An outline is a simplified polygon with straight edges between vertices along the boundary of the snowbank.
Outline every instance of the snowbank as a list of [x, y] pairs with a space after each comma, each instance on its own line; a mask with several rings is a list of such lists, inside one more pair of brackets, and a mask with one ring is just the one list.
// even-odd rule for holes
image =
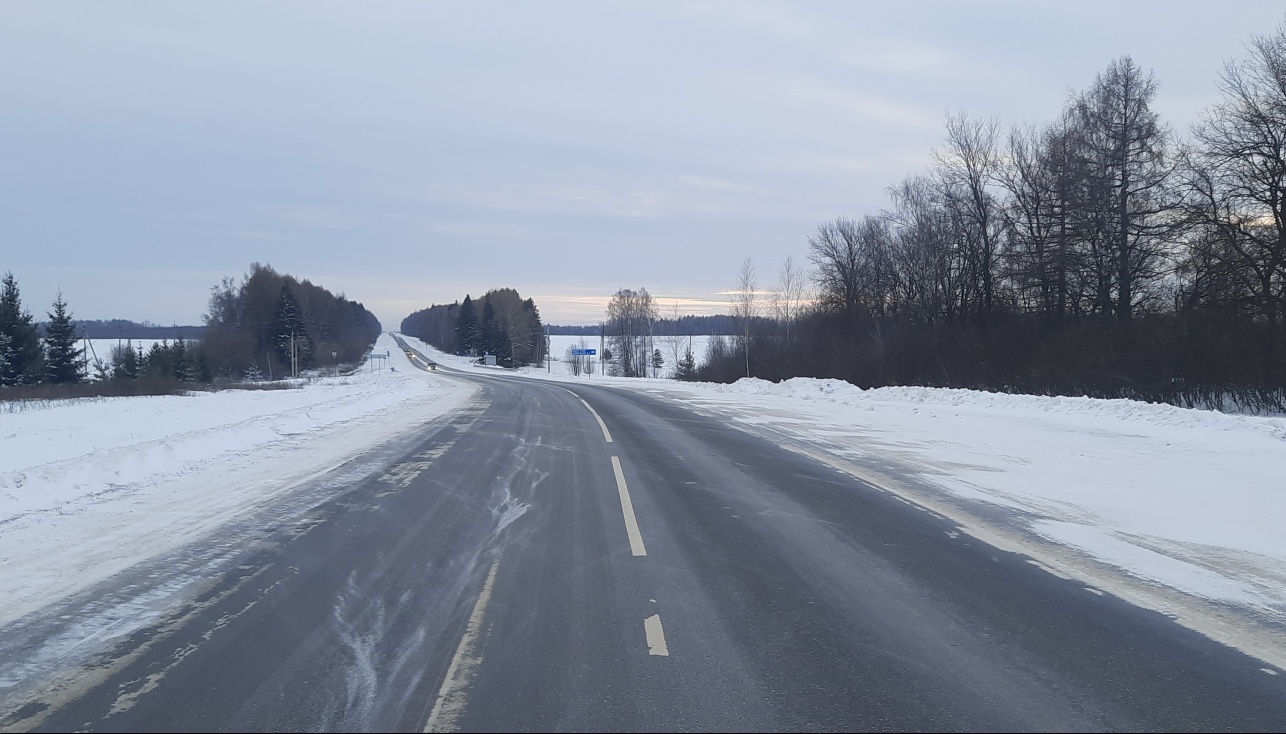
[[381, 336], [374, 349], [389, 352], [396, 371], [360, 371], [350, 376], [316, 380], [296, 390], [230, 391], [184, 395], [58, 401], [17, 413], [0, 413], [0, 624], [102, 580], [140, 561], [164, 553], [276, 499], [295, 485], [342, 465], [366, 451], [462, 406], [474, 389], [413, 368], [391, 337]]
[[[1124, 400], [1013, 395], [930, 388], [886, 388], [865, 390], [834, 380], [794, 379], [776, 385], [756, 379], [694, 389], [710, 396], [755, 396], [758, 409], [771, 406], [808, 412], [815, 425], [790, 427], [847, 452], [894, 455], [919, 467], [925, 478], [958, 496], [1021, 511], [1032, 530], [1051, 540], [1071, 545], [1142, 578], [1213, 599], [1286, 612], [1286, 423], [1284, 418], [1233, 415]], [[740, 420], [755, 420], [743, 410]]]

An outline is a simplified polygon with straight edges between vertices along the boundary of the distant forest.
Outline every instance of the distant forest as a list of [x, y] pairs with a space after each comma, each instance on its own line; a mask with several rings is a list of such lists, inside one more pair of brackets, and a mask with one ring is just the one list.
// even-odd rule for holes
[[331, 368], [359, 363], [382, 331], [379, 320], [361, 304], [310, 282], [277, 272], [271, 266], [254, 263], [239, 284], [229, 277], [212, 288], [206, 320], [207, 331], [201, 345], [216, 375], [231, 378], [243, 376], [254, 379], [264, 376], [279, 378], [314, 368]]
[[[283, 378], [311, 370], [335, 369], [360, 362], [382, 330], [378, 320], [361, 305], [305, 280], [301, 280], [255, 263], [239, 284], [229, 277], [212, 289], [205, 326], [164, 327], [121, 320], [74, 322], [68, 303], [60, 292], [44, 322], [38, 324], [22, 301], [17, 277], [10, 271], [0, 281], [0, 401], [95, 396], [180, 393], [201, 384], [243, 388], [266, 378]], [[125, 340], [106, 355], [87, 355], [81, 346], [83, 337]], [[132, 345], [132, 339], [157, 339], [147, 351]]]
[[[654, 335], [695, 335], [734, 335], [743, 332], [742, 322], [735, 316], [723, 314], [715, 315], [683, 315], [676, 321], [672, 319], [658, 318], [652, 325]], [[550, 325], [548, 328], [551, 335], [599, 336], [601, 332], [611, 337], [611, 324], [595, 324], [593, 325]], [[766, 317], [754, 317], [755, 329], [767, 329], [773, 321]]]
[[[204, 325], [174, 325], [164, 326], [145, 321], [141, 323], [123, 319], [95, 320], [76, 320], [77, 335], [93, 339], [145, 339], [149, 340], [166, 339], [201, 339], [208, 328]], [[40, 326], [42, 337], [44, 333], [45, 322], [41, 322]]]
[[537, 306], [531, 298], [524, 299], [513, 288], [500, 288], [489, 291], [476, 301], [468, 294], [461, 303], [436, 304], [408, 315], [401, 323], [401, 331], [448, 353], [474, 356], [495, 355], [500, 366], [517, 367], [543, 362], [546, 354], [545, 334]]

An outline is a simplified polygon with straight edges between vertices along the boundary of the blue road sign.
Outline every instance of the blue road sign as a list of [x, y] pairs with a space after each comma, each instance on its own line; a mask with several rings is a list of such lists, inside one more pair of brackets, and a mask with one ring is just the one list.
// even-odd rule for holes
[[583, 349], [577, 348], [573, 348], [572, 352], [573, 356], [596, 356], [596, 349], [590, 348]]

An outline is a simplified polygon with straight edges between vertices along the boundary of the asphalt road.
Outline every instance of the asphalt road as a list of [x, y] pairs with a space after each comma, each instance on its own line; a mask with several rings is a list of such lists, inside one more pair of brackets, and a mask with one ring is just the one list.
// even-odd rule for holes
[[1286, 677], [1266, 674], [1257, 660], [1189, 631], [1167, 618], [1044, 572], [1023, 558], [955, 532], [953, 524], [839, 472], [678, 405], [628, 390], [456, 374], [482, 386], [471, 409], [439, 424], [382, 476], [357, 483], [298, 522], [282, 528], [186, 602], [2, 721], [10, 729], [111, 731], [372, 730], [556, 731], [561, 730], [1198, 730], [1286, 730]]

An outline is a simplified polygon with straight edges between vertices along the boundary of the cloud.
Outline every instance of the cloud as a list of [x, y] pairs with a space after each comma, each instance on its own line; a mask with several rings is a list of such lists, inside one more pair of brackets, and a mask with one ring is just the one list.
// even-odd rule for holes
[[321, 229], [325, 230], [344, 229], [359, 223], [359, 219], [342, 213], [332, 208], [313, 205], [298, 205], [285, 208], [280, 215], [281, 219], [287, 223], [311, 229]]
[[842, 63], [859, 68], [908, 74], [927, 72], [937, 73], [946, 69], [952, 59], [948, 53], [940, 49], [919, 43], [903, 40], [880, 39], [851, 44], [845, 47], [835, 55]]
[[241, 239], [258, 240], [267, 240], [271, 241], [296, 239], [296, 235], [292, 234], [272, 231], [233, 231], [232, 235]]
[[845, 112], [852, 116], [895, 126], [907, 126], [923, 130], [936, 129], [941, 126], [941, 113], [928, 111], [918, 106], [897, 101], [889, 97], [863, 91], [855, 87], [843, 87], [833, 83], [810, 77], [779, 75], [771, 79], [771, 84], [778, 88], [780, 95], [785, 98], [792, 97], [801, 102]]
[[524, 227], [489, 222], [469, 221], [451, 221], [434, 223], [428, 226], [428, 231], [432, 233], [454, 235], [468, 237], [517, 239], [528, 236], [530, 232]]
[[765, 190], [759, 186], [724, 179], [691, 175], [684, 175], [679, 178], [680, 183], [686, 186], [707, 191], [721, 191], [741, 193], [761, 193]]

